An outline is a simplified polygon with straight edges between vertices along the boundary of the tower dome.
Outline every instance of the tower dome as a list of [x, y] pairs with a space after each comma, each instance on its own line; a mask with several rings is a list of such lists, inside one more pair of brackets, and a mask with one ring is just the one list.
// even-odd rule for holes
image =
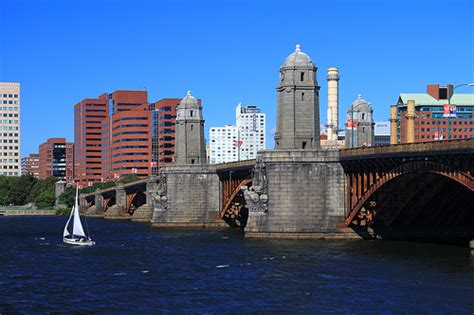
[[372, 107], [369, 105], [371, 104], [364, 99], [363, 99], [361, 94], [359, 94], [358, 97], [352, 104], [347, 111], [348, 115], [352, 110], [356, 111], [355, 110], [362, 112], [362, 111], [367, 112], [372, 112]]
[[302, 66], [313, 66], [313, 62], [312, 62], [310, 57], [305, 53], [301, 51], [301, 45], [297, 44], [294, 52], [289, 55], [286, 59], [283, 66], [285, 67]]
[[195, 97], [191, 95], [191, 91], [188, 91], [186, 96], [180, 101], [179, 107], [182, 108], [188, 108], [199, 107], [198, 102]]

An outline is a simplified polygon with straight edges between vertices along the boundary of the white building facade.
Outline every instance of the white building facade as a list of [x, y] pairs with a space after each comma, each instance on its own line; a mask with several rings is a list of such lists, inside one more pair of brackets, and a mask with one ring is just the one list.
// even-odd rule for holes
[[244, 160], [255, 159], [258, 151], [265, 150], [266, 132], [266, 117], [256, 105], [249, 105], [244, 107], [239, 103], [236, 108], [236, 125], [239, 131], [238, 139], [240, 147], [240, 160]]
[[212, 164], [223, 163], [227, 162], [238, 161], [239, 157], [238, 146], [237, 147], [238, 139], [238, 127], [230, 125], [227, 125], [223, 127], [211, 127], [209, 135], [209, 149], [210, 153], [209, 158], [209, 163]]
[[0, 175], [7, 176], [21, 176], [20, 146], [20, 83], [14, 82], [0, 82], [0, 155]]
[[266, 133], [266, 120], [265, 113], [261, 112], [260, 108], [254, 105], [243, 106], [239, 103], [236, 108], [236, 126], [232, 125], [227, 125], [223, 127], [211, 127], [209, 135], [209, 163], [213, 164], [247, 160], [256, 158], [257, 152], [265, 149]]

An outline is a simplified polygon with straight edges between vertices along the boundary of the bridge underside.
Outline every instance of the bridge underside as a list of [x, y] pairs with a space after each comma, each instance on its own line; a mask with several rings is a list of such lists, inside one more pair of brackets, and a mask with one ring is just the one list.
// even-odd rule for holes
[[351, 225], [357, 233], [366, 238], [401, 239], [421, 241], [431, 241], [450, 243], [463, 243], [474, 238], [474, 195], [470, 189], [453, 180], [443, 176], [431, 173], [410, 173], [395, 178], [378, 189], [364, 205]]

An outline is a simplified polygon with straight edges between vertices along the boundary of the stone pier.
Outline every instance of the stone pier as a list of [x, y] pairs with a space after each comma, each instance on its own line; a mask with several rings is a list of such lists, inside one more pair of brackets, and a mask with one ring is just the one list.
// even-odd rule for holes
[[126, 192], [122, 183], [120, 183], [116, 186], [115, 197], [116, 203], [108, 209], [105, 213], [104, 218], [111, 219], [131, 219], [130, 214], [129, 216], [126, 212], [127, 206], [127, 196]]
[[244, 195], [249, 211], [249, 216], [245, 232], [246, 237], [287, 238], [354, 238], [358, 237], [354, 232], [343, 225], [345, 194], [345, 177], [343, 169], [339, 163], [338, 150], [276, 150], [260, 152], [257, 161], [253, 183], [249, 189], [244, 189]]
[[207, 227], [225, 227], [226, 223], [219, 217], [220, 201], [220, 182], [216, 172], [215, 167], [207, 165], [183, 165], [181, 166], [170, 166], [162, 169], [160, 175], [157, 191], [152, 194], [153, 198], [154, 210], [153, 217], [151, 221], [152, 225], [158, 227], [184, 227], [188, 228]]

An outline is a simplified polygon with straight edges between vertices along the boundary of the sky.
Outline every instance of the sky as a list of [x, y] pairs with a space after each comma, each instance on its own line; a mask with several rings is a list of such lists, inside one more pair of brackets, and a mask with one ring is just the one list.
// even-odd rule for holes
[[[279, 76], [278, 69], [298, 43], [319, 69], [317, 77], [320, 87], [320, 108], [321, 124], [326, 124], [327, 92], [327, 67], [338, 67], [340, 72], [340, 125], [345, 121], [345, 113], [359, 93], [372, 104], [376, 120], [387, 121], [389, 114], [389, 105], [396, 103], [399, 93], [424, 93], [428, 84], [456, 84], [474, 82], [474, 0], [363, 0], [359, 1], [339, 0], [316, 1], [288, 0], [230, 0], [168, 1], [136, 0], [0, 0], [0, 81], [21, 82], [21, 156], [38, 151], [39, 144], [51, 137], [64, 137], [72, 142], [74, 138], [73, 106], [83, 99], [118, 90], [147, 90], [150, 102], [165, 98], [184, 97], [188, 90], [202, 100], [207, 136], [210, 127], [235, 124], [235, 107], [240, 102], [245, 105], [258, 105], [267, 115], [267, 148], [274, 148], [273, 131], [276, 124], [276, 88]], [[455, 93], [474, 93], [471, 87], [460, 87]]]

